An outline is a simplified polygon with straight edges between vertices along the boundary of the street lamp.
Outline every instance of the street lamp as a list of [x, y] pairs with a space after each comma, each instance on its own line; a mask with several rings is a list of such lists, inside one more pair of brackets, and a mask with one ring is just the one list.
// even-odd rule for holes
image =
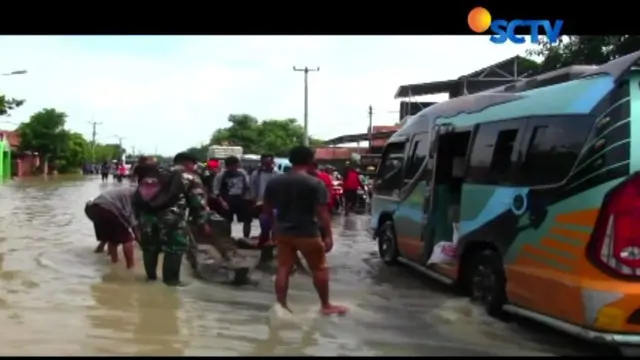
[[27, 74], [27, 70], [17, 70], [12, 72], [4, 73], [0, 74], [2, 76], [22, 75]]

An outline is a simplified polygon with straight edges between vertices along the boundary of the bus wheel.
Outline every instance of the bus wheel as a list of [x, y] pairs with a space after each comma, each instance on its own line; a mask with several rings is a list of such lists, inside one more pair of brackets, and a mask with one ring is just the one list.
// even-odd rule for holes
[[476, 302], [482, 305], [488, 314], [495, 317], [500, 317], [502, 314], [502, 307], [507, 302], [505, 286], [506, 284], [506, 278], [500, 254], [492, 250], [485, 250], [474, 256], [469, 284], [471, 297], [472, 301]]
[[388, 265], [392, 265], [397, 263], [398, 252], [397, 249], [396, 234], [393, 223], [392, 221], [386, 221], [381, 227], [379, 231], [378, 242], [378, 249], [379, 255], [383, 262]]

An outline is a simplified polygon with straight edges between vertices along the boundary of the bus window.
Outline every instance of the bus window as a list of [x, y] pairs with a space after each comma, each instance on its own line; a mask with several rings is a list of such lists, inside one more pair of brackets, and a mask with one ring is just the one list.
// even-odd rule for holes
[[402, 171], [404, 161], [405, 143], [401, 143], [388, 143], [385, 149], [379, 166], [374, 185], [374, 190], [377, 195], [388, 196], [395, 196], [400, 188], [403, 180]]
[[523, 143], [526, 151], [521, 173], [521, 178], [518, 184], [528, 186], [551, 185], [562, 182], [569, 174], [576, 162], [594, 122], [594, 118], [582, 116], [567, 116], [560, 118], [556, 117], [540, 118], [534, 118], [529, 121], [528, 139]]
[[408, 155], [406, 169], [404, 176], [404, 185], [408, 184], [417, 176], [419, 171], [425, 162], [428, 156], [430, 142], [428, 131], [414, 136], [409, 156]]
[[291, 166], [289, 165], [283, 165], [282, 168], [282, 172], [285, 173], [289, 172], [291, 168]]
[[527, 122], [527, 118], [518, 119], [486, 123], [479, 126], [470, 157], [470, 165], [467, 174], [469, 182], [484, 184], [512, 184], [515, 180], [512, 176], [517, 166], [513, 163], [514, 155], [518, 150]]

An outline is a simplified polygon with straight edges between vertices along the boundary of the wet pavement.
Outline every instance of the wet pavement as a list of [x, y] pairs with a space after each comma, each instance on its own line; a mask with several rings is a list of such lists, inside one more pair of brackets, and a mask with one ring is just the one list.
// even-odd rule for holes
[[378, 260], [373, 241], [364, 234], [369, 219], [364, 216], [339, 217], [334, 220], [335, 247], [328, 260], [331, 267], [333, 300], [350, 308], [348, 315], [341, 317], [323, 317], [318, 314], [318, 304], [310, 279], [304, 275], [295, 275], [291, 280], [290, 301], [294, 314], [283, 314], [274, 305], [272, 273], [253, 272], [259, 285], [237, 288], [200, 282], [190, 277], [188, 265], [183, 266], [187, 287], [179, 289], [168, 288], [161, 284], [145, 282], [138, 253], [138, 265], [132, 273], [121, 264], [111, 265], [104, 254], [94, 254], [93, 228], [83, 213], [84, 203], [104, 188], [129, 184], [101, 184], [97, 178], [61, 178], [45, 180], [37, 179], [18, 180], [0, 185], [0, 355], [348, 355], [499, 356], [555, 355], [591, 355], [594, 351], [583, 344], [551, 331], [515, 322], [506, 323], [490, 319], [465, 299], [456, 297], [445, 287], [421, 278], [407, 269], [386, 267]]

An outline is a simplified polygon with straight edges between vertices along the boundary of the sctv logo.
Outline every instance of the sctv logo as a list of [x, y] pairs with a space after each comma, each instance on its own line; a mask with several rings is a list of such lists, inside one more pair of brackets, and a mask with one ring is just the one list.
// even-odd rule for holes
[[[563, 24], [563, 20], [556, 20], [552, 21], [546, 20], [522, 20], [518, 19], [510, 21], [504, 20], [492, 20], [491, 15], [487, 9], [480, 7], [473, 8], [468, 16], [468, 24], [471, 30], [477, 33], [483, 33], [489, 29], [494, 35], [490, 36], [490, 41], [496, 44], [503, 44], [508, 40], [516, 44], [522, 44], [526, 42], [526, 36], [521, 36], [514, 34], [519, 30], [516, 28], [526, 28], [530, 42], [536, 44], [540, 35], [545, 35], [551, 44], [558, 42]], [[542, 27], [542, 33], [539, 31]]]

